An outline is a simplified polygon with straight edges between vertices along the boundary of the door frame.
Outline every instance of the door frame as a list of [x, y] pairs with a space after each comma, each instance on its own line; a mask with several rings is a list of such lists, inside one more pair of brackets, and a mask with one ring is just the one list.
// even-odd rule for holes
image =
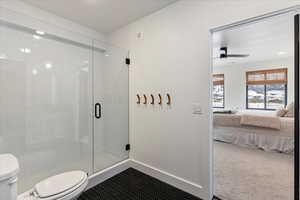
[[299, 47], [299, 34], [300, 34], [299, 30], [300, 16], [299, 17], [300, 10], [300, 6], [295, 6], [276, 11], [255, 17], [247, 19], [233, 23], [218, 27], [210, 29], [210, 120], [210, 136], [211, 150], [210, 148], [211, 156], [211, 180], [210, 179], [211, 187], [211, 196], [215, 199], [220, 199], [214, 195], [214, 161], [213, 157], [214, 153], [213, 141], [213, 122], [212, 89], [213, 83], [212, 79], [213, 73], [213, 34], [220, 31], [232, 29], [243, 26], [263, 21], [263, 20], [286, 14], [290, 13], [294, 13], [294, 97], [295, 109], [294, 138], [295, 142], [294, 159], [294, 200], [299, 200], [299, 138], [300, 140], [299, 133], [299, 70]]

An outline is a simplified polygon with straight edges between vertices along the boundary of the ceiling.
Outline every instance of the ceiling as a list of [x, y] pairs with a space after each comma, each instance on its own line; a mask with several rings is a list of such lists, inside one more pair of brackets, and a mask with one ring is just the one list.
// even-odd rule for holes
[[[250, 62], [265, 61], [284, 58], [291, 57], [293, 56], [293, 47], [294, 43], [293, 38], [294, 29], [293, 31], [294, 24], [292, 15], [283, 15], [259, 22], [241, 26], [237, 28], [217, 32], [213, 34], [213, 46], [214, 66], [225, 66], [237, 63], [245, 63]], [[219, 59], [220, 52], [219, 50], [221, 46], [228, 46], [228, 54], [250, 54], [250, 56], [245, 58], [233, 58]]]
[[73, 21], [86, 26], [103, 33], [109, 33], [142, 17], [158, 10], [178, 0], [22, 0], [35, 6], [53, 13], [57, 15]]

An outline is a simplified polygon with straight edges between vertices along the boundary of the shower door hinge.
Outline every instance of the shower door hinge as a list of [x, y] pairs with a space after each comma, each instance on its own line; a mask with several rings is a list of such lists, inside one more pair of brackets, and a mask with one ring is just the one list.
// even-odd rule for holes
[[130, 144], [126, 144], [125, 149], [127, 151], [131, 150], [130, 149]]
[[125, 61], [126, 65], [130, 65], [131, 61], [130, 58], [126, 58]]

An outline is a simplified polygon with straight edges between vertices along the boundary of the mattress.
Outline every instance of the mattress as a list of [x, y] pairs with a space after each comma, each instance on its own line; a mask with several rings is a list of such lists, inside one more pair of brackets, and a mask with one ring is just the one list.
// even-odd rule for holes
[[259, 127], [253, 126], [241, 125], [240, 120], [241, 122], [241, 115], [245, 113], [251, 113], [255, 112], [255, 114], [262, 115], [267, 115], [271, 116], [276, 114], [272, 111], [246, 111], [241, 112], [237, 112], [236, 114], [214, 114], [213, 121], [214, 126], [215, 128], [226, 127], [234, 127], [240, 129], [241, 129], [245, 132], [249, 132], [253, 133], [254, 132], [258, 134], [264, 135], [285, 136], [293, 137], [294, 133], [294, 118], [282, 117], [279, 118], [280, 124], [280, 128], [279, 130], [268, 128]]
[[[244, 125], [241, 125], [240, 121], [241, 119], [241, 115], [245, 112], [239, 112], [235, 114], [214, 114], [214, 127], [213, 131], [215, 140], [238, 145], [243, 146], [258, 148], [262, 149], [266, 151], [277, 151], [286, 153], [290, 153], [294, 151], [294, 118], [280, 117], [280, 130], [275, 129]], [[255, 114], [264, 115], [274, 116], [276, 114], [274, 112], [266, 111], [249, 111], [251, 112], [255, 112]]]

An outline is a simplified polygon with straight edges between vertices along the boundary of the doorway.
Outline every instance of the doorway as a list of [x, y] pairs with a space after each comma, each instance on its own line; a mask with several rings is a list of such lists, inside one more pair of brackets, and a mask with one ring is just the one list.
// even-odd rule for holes
[[213, 141], [213, 165], [214, 171], [213, 184], [215, 199], [231, 200], [290, 199], [299, 199], [299, 103], [299, 16], [293, 9], [289, 9], [218, 28], [212, 30], [213, 57], [212, 84]]

